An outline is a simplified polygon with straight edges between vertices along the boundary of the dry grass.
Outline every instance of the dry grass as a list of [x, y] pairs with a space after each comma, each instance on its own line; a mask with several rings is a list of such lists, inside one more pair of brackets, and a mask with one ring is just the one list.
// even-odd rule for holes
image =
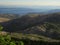
[[0, 22], [5, 22], [10, 20], [11, 19], [5, 18], [0, 18]]

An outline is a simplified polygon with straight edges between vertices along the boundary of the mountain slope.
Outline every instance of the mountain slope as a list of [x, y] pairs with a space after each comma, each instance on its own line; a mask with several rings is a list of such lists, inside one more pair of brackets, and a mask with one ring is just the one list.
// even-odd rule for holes
[[0, 14], [0, 18], [6, 18], [11, 19], [15, 19], [20, 17], [20, 15], [16, 14]]
[[[52, 13], [54, 14], [41, 15], [26, 15], [21, 17], [17, 19], [12, 20], [6, 23], [8, 23], [5, 27], [4, 25], [4, 30], [10, 32], [17, 32], [21, 33], [19, 32], [24, 33], [29, 34], [27, 33], [32, 34], [36, 34], [46, 36], [51, 38], [60, 39], [60, 13]], [[56, 38], [56, 36], [57, 36], [57, 37]]]
[[9, 21], [11, 19], [5, 18], [0, 18], [0, 23], [3, 22]]

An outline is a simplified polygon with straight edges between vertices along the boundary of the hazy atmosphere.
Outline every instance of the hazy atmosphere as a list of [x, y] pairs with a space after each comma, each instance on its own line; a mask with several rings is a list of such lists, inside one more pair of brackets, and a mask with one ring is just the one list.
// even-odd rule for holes
[[0, 45], [60, 45], [60, 0], [0, 0]]
[[30, 6], [60, 6], [60, 0], [0, 0], [0, 5], [14, 5], [23, 6], [21, 5]]

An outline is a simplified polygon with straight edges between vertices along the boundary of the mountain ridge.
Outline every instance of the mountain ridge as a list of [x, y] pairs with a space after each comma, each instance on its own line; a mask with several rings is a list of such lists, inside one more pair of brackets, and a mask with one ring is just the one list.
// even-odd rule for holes
[[[4, 30], [10, 32], [16, 32], [30, 34], [35, 34], [42, 35], [56, 39], [60, 39], [60, 35], [59, 37], [60, 33], [60, 13], [54, 13], [50, 14], [44, 15], [37, 14], [39, 15], [31, 15], [33, 14], [29, 15], [25, 15], [19, 18], [15, 19], [12, 20], [5, 23], [6, 24], [8, 25], [6, 25], [4, 26]], [[8, 23], [9, 24], [7, 24], [7, 23]], [[56, 36], [57, 36], [57, 37], [56, 38]]]

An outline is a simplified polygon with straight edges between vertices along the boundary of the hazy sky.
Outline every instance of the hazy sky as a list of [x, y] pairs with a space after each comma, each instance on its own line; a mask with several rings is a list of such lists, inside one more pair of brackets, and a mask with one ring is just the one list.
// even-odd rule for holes
[[29, 6], [60, 6], [60, 0], [0, 0], [0, 5], [15, 5], [22, 6], [20, 5]]

